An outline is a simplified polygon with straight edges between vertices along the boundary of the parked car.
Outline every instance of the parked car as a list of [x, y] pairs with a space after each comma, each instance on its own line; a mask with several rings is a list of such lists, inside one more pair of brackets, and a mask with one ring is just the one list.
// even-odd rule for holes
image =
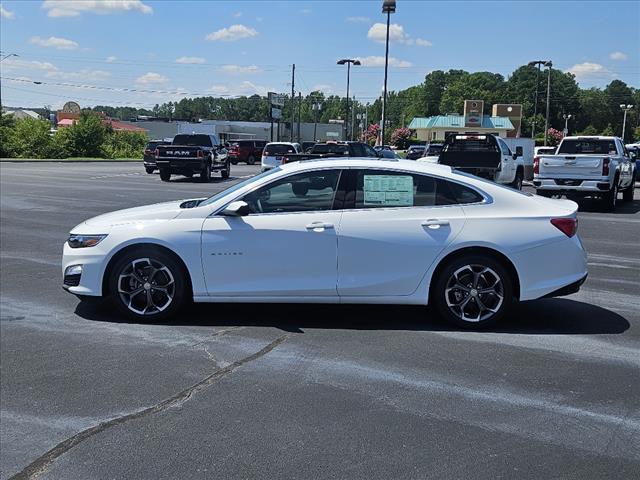
[[302, 145], [302, 152], [307, 153], [309, 153], [311, 149], [312, 149], [316, 142], [312, 142], [306, 141], [308, 142], [302, 142], [301, 147]]
[[547, 155], [554, 155], [556, 152], [556, 147], [544, 146], [536, 146], [538, 147], [534, 147], [534, 156]]
[[399, 159], [401, 158], [396, 152], [392, 150], [383, 149], [378, 152], [377, 151], [378, 155], [379, 158], [392, 159]]
[[508, 185], [520, 191], [524, 177], [524, 166], [522, 160], [522, 150], [518, 148], [513, 154], [504, 141], [498, 137], [490, 134], [483, 135], [469, 134], [451, 134], [446, 139], [439, 156], [438, 163], [452, 167], [495, 182]]
[[244, 162], [248, 165], [254, 165], [258, 159], [262, 157], [263, 150], [267, 143], [265, 140], [239, 140], [231, 143], [231, 145], [228, 150], [229, 157], [231, 164], [235, 165], [239, 162]]
[[172, 174], [180, 174], [190, 177], [195, 174], [199, 174], [201, 181], [206, 182], [210, 181], [212, 171], [219, 171], [223, 180], [230, 176], [230, 162], [227, 151], [221, 144], [217, 136], [208, 134], [177, 134], [170, 145], [161, 145], [156, 148], [156, 162], [162, 181], [169, 181]]
[[285, 155], [292, 154], [299, 154], [302, 150], [300, 144], [288, 142], [270, 142], [265, 147], [261, 159], [261, 168], [263, 172], [273, 168], [282, 164], [282, 160]]
[[425, 156], [433, 156], [438, 157], [440, 154], [442, 150], [443, 146], [443, 144], [437, 143], [431, 143], [426, 146], [424, 157]]
[[[287, 154], [281, 159], [281, 164], [305, 160], [334, 157], [381, 157], [382, 153], [376, 151], [366, 143], [349, 141], [316, 143], [308, 153], [294, 154]], [[391, 154], [396, 154], [390, 150], [386, 150]]]
[[64, 289], [81, 297], [108, 297], [117, 311], [138, 321], [152, 322], [175, 316], [186, 302], [299, 302], [433, 305], [443, 317], [466, 328], [483, 327], [503, 318], [514, 302], [575, 293], [587, 276], [586, 254], [577, 235], [577, 206], [573, 201], [549, 199], [517, 191], [443, 166], [404, 161], [338, 158], [294, 163], [274, 168], [206, 199], [175, 201], [114, 212], [90, 219], [73, 228], [63, 250], [62, 268]]
[[143, 164], [147, 173], [152, 175], [157, 168], [156, 163], [155, 151], [158, 146], [163, 145], [167, 145], [171, 143], [170, 141], [160, 140], [150, 140], [146, 145], [143, 154]]
[[614, 211], [619, 192], [623, 191], [623, 201], [632, 201], [634, 196], [635, 182], [637, 176], [636, 165], [620, 138], [603, 136], [574, 136], [563, 138], [554, 155], [541, 155], [534, 158], [534, 185], [538, 194], [543, 196], [564, 195], [575, 198], [590, 196], [601, 197], [605, 211]]
[[416, 160], [424, 156], [425, 149], [426, 149], [425, 145], [411, 145], [407, 150], [406, 154], [406, 158], [410, 160]]

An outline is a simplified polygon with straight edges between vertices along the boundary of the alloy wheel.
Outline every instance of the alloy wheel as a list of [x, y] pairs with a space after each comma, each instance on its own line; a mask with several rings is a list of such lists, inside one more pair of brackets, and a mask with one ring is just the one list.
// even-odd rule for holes
[[170, 306], [175, 294], [175, 282], [174, 277], [169, 268], [157, 260], [148, 258], [141, 258], [130, 261], [122, 270], [118, 278], [117, 288], [120, 299], [129, 310], [138, 315], [152, 315], [160, 313]]
[[504, 301], [504, 288], [502, 279], [494, 270], [485, 266], [476, 264], [470, 264], [457, 269], [448, 279], [444, 293], [446, 303], [449, 309], [456, 317], [465, 322], [480, 322], [488, 319], [498, 312]]

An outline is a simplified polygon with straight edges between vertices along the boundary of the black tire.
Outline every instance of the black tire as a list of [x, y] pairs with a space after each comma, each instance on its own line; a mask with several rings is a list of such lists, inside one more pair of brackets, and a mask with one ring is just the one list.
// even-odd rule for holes
[[613, 184], [611, 189], [602, 195], [601, 201], [603, 202], [602, 205], [604, 212], [614, 212], [617, 203], [618, 191], [618, 178], [616, 177]]
[[169, 170], [165, 169], [160, 169], [160, 176], [161, 180], [165, 182], [169, 182], [171, 177], [171, 174]]
[[510, 184], [511, 187], [516, 189], [518, 190], [522, 190], [523, 177], [524, 177], [522, 168], [518, 168], [516, 174], [514, 181]]
[[543, 197], [550, 198], [552, 197], [552, 193], [550, 191], [542, 190], [538, 190], [537, 189], [536, 194]]
[[635, 175], [632, 180], [631, 184], [623, 193], [623, 201], [625, 202], [629, 202], [633, 201], [634, 197], [635, 187]]
[[204, 168], [201, 170], [200, 175], [200, 181], [204, 183], [206, 183], [210, 182], [211, 178], [211, 164], [208, 160], [205, 164]]
[[155, 170], [155, 168], [153, 167], [145, 167], [145, 170], [147, 174], [153, 174]]
[[[513, 303], [514, 281], [506, 268], [497, 260], [491, 256], [478, 254], [468, 254], [452, 260], [440, 270], [432, 285], [430, 300], [440, 315], [449, 322], [466, 329], [480, 329], [496, 323], [502, 319]], [[460, 289], [454, 286], [460, 284]], [[493, 292], [488, 291], [492, 288]], [[487, 309], [483, 310], [481, 306]]]
[[238, 163], [238, 161], [236, 160], [232, 160], [229, 162], [233, 165], [237, 165]]
[[190, 289], [187, 273], [181, 263], [172, 255], [161, 250], [145, 248], [131, 250], [118, 259], [110, 272], [109, 279], [109, 299], [119, 313], [128, 318], [145, 323], [164, 320], [174, 316], [183, 306], [189, 297]]
[[254, 159], [256, 158], [252, 155], [247, 158], [247, 165], [254, 165], [256, 160]]
[[230, 175], [230, 163], [227, 159], [227, 161], [225, 165], [225, 169], [221, 170], [221, 178], [224, 179], [228, 179]]

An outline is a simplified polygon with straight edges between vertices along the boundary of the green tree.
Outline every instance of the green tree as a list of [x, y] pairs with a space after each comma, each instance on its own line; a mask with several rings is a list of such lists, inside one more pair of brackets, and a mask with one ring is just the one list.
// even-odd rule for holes
[[49, 121], [30, 118], [16, 120], [13, 127], [3, 127], [3, 143], [5, 143], [4, 137], [6, 134], [6, 150], [8, 155], [15, 158], [45, 158], [49, 157], [51, 144], [50, 125]]
[[611, 124], [609, 124], [600, 134], [600, 135], [605, 136], [614, 136], [614, 132], [613, 128]]
[[580, 135], [587, 136], [594, 136], [598, 135], [599, 130], [595, 127], [592, 125], [588, 125], [585, 129], [580, 132]]
[[15, 126], [15, 120], [13, 115], [0, 115], [0, 158], [9, 158], [13, 156], [10, 146], [10, 139], [13, 134], [13, 130]]
[[106, 138], [102, 146], [102, 150], [106, 158], [142, 158], [144, 149], [147, 142], [147, 137], [145, 133], [141, 132], [117, 131], [112, 131]]
[[101, 119], [96, 113], [83, 111], [77, 121], [72, 126], [59, 128], [54, 139], [56, 152], [60, 155], [75, 157], [102, 157], [104, 154], [102, 147], [107, 137], [112, 131], [103, 124]]

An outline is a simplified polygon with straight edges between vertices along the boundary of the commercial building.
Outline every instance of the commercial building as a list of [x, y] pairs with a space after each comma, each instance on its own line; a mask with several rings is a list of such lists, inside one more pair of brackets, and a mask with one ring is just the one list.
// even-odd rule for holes
[[462, 115], [456, 114], [451, 114], [428, 117], [414, 117], [408, 128], [416, 131], [417, 138], [422, 141], [441, 142], [450, 134], [494, 134], [504, 138], [511, 137], [519, 137], [522, 109], [522, 105], [512, 104], [494, 104], [491, 116], [484, 114], [484, 100], [466, 100], [464, 104], [464, 111]]

